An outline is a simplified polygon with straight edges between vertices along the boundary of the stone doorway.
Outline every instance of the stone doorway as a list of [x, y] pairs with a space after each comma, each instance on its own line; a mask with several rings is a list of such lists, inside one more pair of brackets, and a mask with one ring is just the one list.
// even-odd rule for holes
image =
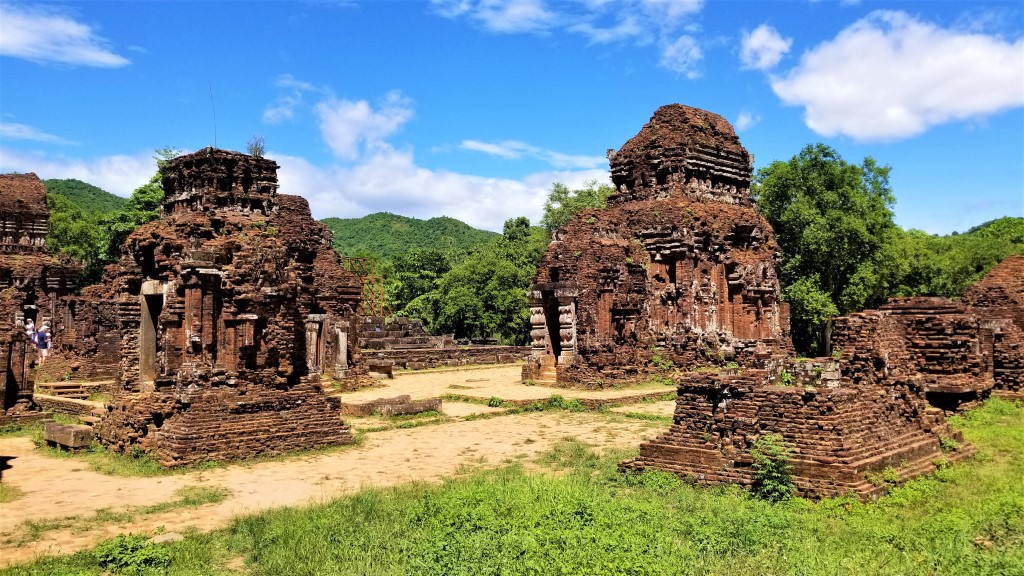
[[552, 291], [544, 291], [543, 296], [543, 306], [545, 325], [547, 332], [548, 349], [546, 352], [555, 358], [556, 365], [562, 353], [560, 329], [560, 308], [558, 299], [555, 297]]
[[159, 347], [158, 328], [158, 320], [164, 304], [164, 295], [160, 294], [142, 294], [139, 348], [139, 358], [140, 382], [152, 384], [158, 373], [158, 351]]

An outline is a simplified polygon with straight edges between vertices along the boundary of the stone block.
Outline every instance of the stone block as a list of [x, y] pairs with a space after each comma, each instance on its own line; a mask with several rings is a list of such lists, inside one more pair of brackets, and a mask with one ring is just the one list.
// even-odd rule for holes
[[86, 448], [90, 445], [93, 439], [93, 431], [92, 427], [85, 425], [72, 425], [60, 424], [53, 422], [47, 422], [44, 427], [44, 438], [51, 446], [55, 445], [72, 450]]

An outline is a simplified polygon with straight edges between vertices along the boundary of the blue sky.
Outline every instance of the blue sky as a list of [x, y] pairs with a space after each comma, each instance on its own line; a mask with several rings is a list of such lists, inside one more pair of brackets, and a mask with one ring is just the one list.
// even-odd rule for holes
[[1019, 2], [781, 2], [668, 0], [444, 0], [435, 2], [0, 2], [0, 171], [34, 171], [44, 178], [79, 178], [124, 196], [153, 175], [152, 149], [167, 146], [191, 151], [210, 145], [242, 151], [253, 134], [265, 137], [269, 156], [280, 163], [281, 192], [306, 196], [316, 217], [355, 217], [382, 210], [423, 218], [446, 215], [497, 231], [506, 218], [523, 215], [537, 221], [550, 183], [608, 179], [605, 150], [616, 149], [636, 133], [660, 105], [677, 102], [717, 112], [732, 122], [759, 167], [794, 156], [806, 143], [825, 142], [853, 163], [869, 156], [890, 167], [899, 225], [948, 234], [1003, 215], [1024, 216], [1024, 6]]

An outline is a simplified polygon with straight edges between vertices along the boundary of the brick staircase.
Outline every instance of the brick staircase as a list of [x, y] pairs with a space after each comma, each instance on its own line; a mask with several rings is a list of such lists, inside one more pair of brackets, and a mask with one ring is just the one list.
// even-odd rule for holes
[[75, 382], [50, 382], [36, 384], [36, 392], [62, 398], [68, 398], [86, 400], [90, 393], [79, 383]]
[[557, 386], [557, 376], [556, 359], [552, 356], [545, 355], [542, 359], [542, 364], [539, 376], [535, 379], [535, 383], [538, 385], [553, 387]]

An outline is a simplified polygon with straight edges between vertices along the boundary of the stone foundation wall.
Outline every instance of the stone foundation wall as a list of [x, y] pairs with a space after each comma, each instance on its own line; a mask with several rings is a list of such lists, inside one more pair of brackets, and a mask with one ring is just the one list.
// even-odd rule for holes
[[465, 348], [413, 349], [397, 350], [363, 350], [363, 357], [368, 360], [394, 361], [394, 367], [415, 370], [448, 366], [458, 366], [480, 364], [508, 364], [520, 362], [530, 354], [530, 347], [503, 346], [485, 347], [472, 346]]
[[43, 409], [51, 412], [74, 416], [87, 416], [91, 415], [92, 411], [103, 406], [102, 403], [88, 401], [71, 398], [64, 398], [40, 394], [35, 394], [35, 400]]

